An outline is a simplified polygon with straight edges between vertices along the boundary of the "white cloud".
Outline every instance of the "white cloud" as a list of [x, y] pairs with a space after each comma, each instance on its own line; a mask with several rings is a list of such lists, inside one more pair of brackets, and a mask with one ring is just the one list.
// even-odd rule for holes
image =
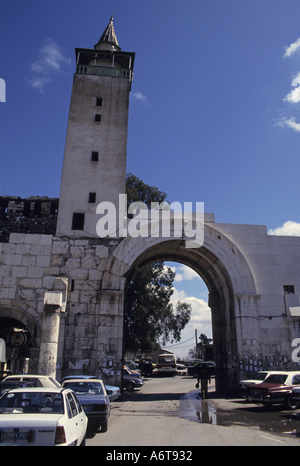
[[178, 343], [174, 345], [174, 349], [170, 346], [166, 347], [171, 351], [173, 350], [176, 355], [176, 356], [184, 359], [187, 358], [188, 351], [195, 346], [195, 340], [191, 338], [194, 338], [196, 328], [199, 336], [202, 333], [206, 334], [210, 339], [212, 337], [212, 333], [211, 310], [208, 306], [207, 302], [201, 299], [192, 296], [188, 296], [185, 291], [173, 288], [174, 292], [171, 299], [173, 306], [175, 307], [178, 301], [185, 302], [192, 305], [192, 312], [190, 321], [182, 332], [181, 337], [182, 346]]
[[35, 89], [42, 93], [44, 92], [44, 88], [48, 83], [52, 82], [52, 79], [45, 77], [37, 76], [33, 78], [29, 80], [28, 79], [28, 83]]
[[298, 39], [288, 47], [285, 47], [286, 50], [284, 55], [283, 58], [287, 57], [291, 57], [300, 47], [300, 38]]
[[200, 279], [199, 275], [192, 269], [190, 267], [183, 265], [178, 265], [180, 266], [172, 267], [171, 266], [172, 270], [176, 273], [175, 283], [178, 282], [180, 282], [184, 280], [190, 281], [194, 279]]
[[63, 65], [71, 66], [71, 59], [65, 57], [60, 46], [51, 38], [47, 38], [43, 46], [39, 50], [39, 57], [30, 67], [32, 75], [27, 80], [29, 85], [43, 94], [45, 86], [54, 80], [50, 76], [54, 76], [59, 73], [63, 71]]
[[291, 91], [283, 100], [284, 101], [291, 103], [296, 103], [300, 102], [300, 91], [299, 87], [297, 87]]
[[295, 118], [294, 117], [286, 118], [288, 117], [284, 117], [282, 118], [276, 122], [276, 126], [285, 127], [291, 128], [292, 129], [297, 132], [300, 132], [300, 123], [297, 123]]
[[134, 100], [147, 105], [148, 101], [147, 97], [140, 92], [135, 92], [131, 94], [131, 95], [133, 99]]
[[275, 230], [270, 229], [268, 232], [269, 235], [284, 236], [300, 236], [300, 223], [295, 222], [291, 221], [286, 221], [283, 226], [273, 229]]
[[[185, 291], [174, 288], [173, 290], [174, 292], [171, 298], [171, 302], [175, 308], [178, 301], [185, 302], [192, 305], [192, 312], [191, 319], [186, 329], [189, 330], [192, 328], [192, 333], [194, 333], [193, 329], [197, 328], [198, 332], [207, 334], [211, 336], [212, 329], [211, 324], [211, 310], [208, 305], [208, 303], [201, 299], [196, 297], [188, 296]], [[184, 340], [184, 338], [181, 339]]]

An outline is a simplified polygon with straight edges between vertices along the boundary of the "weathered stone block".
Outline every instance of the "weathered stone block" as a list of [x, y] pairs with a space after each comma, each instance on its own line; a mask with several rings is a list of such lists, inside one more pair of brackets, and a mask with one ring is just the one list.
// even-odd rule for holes
[[37, 259], [37, 267], [49, 267], [50, 265], [50, 256], [38, 256]]
[[102, 245], [96, 247], [96, 251], [95, 253], [97, 257], [102, 258], [108, 258], [109, 252], [108, 248], [106, 246]]
[[21, 265], [22, 261], [22, 255], [11, 255], [9, 254], [5, 256], [5, 263], [6, 265], [10, 265], [14, 266]]
[[19, 233], [11, 233], [9, 239], [10, 243], [21, 244], [19, 243], [24, 243], [25, 239], [25, 234]]
[[13, 277], [22, 278], [26, 277], [27, 275], [27, 267], [19, 267], [15, 266], [14, 268], [13, 266]]
[[28, 267], [27, 278], [42, 278], [43, 276], [43, 268], [39, 267]]
[[25, 255], [30, 253], [30, 245], [28, 244], [17, 244], [16, 253], [18, 254]]
[[21, 280], [20, 285], [21, 287], [30, 289], [31, 288], [42, 288], [42, 284], [43, 280], [41, 279], [26, 279], [28, 278]]
[[52, 255], [64, 255], [68, 253], [69, 249], [69, 242], [63, 241], [54, 241], [52, 246], [52, 250], [51, 251]]
[[22, 258], [22, 262], [21, 265], [24, 266], [30, 266], [32, 267], [36, 265], [36, 256], [26, 255], [25, 254]]

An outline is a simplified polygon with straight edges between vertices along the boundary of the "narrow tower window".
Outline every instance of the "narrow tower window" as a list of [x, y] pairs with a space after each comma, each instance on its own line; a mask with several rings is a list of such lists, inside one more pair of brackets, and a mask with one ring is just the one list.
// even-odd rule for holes
[[73, 213], [72, 228], [72, 230], [84, 230], [84, 224], [85, 214], [79, 213]]
[[89, 193], [89, 203], [96, 203], [96, 193]]
[[102, 107], [103, 101], [103, 99], [101, 98], [96, 98], [96, 106], [101, 107]]
[[95, 122], [101, 122], [101, 114], [95, 114]]
[[285, 285], [284, 288], [284, 294], [295, 294], [295, 287], [292, 285]]
[[23, 214], [25, 217], [29, 217], [30, 216], [31, 208], [31, 202], [29, 201], [25, 201], [24, 203], [24, 207]]
[[35, 202], [34, 209], [34, 216], [40, 217], [41, 215], [41, 209], [42, 205], [41, 202]]
[[91, 161], [92, 160], [94, 162], [98, 162], [99, 160], [99, 152], [97, 151], [92, 151]]

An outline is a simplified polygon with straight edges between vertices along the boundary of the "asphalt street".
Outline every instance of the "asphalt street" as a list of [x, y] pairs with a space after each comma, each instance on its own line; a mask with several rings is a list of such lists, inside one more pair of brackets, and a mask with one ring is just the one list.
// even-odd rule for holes
[[296, 438], [296, 432], [300, 427], [300, 414], [285, 410], [281, 407], [275, 407], [270, 410], [258, 405], [246, 403], [243, 399], [216, 394], [214, 390], [214, 383], [210, 386], [208, 399], [204, 401], [200, 399], [195, 386], [196, 381], [189, 377], [178, 376], [174, 378], [147, 378], [143, 388], [132, 393], [124, 393], [121, 400], [112, 403], [111, 415], [109, 420], [108, 433], [93, 432], [88, 434], [87, 446], [125, 447], [132, 446], [138, 447], [221, 446], [299, 446], [300, 438]]

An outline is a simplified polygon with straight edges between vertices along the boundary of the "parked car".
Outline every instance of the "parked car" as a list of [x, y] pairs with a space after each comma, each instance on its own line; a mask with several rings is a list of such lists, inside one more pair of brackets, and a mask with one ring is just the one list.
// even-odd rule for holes
[[132, 373], [140, 374], [141, 376], [141, 370], [137, 367], [130, 365], [125, 365], [124, 364], [123, 369], [127, 369]]
[[156, 365], [157, 372], [159, 376], [172, 376], [172, 377], [176, 376], [177, 372], [176, 367], [176, 356], [172, 353], [163, 353], [165, 354], [160, 354], [158, 357], [158, 361]]
[[120, 388], [114, 386], [106, 385], [105, 384], [105, 388], [110, 401], [111, 402], [116, 400], [121, 396], [121, 392]]
[[[121, 391], [119, 387], [108, 385], [105, 384], [105, 388], [110, 401], [114, 401], [118, 399], [121, 395]], [[98, 378], [94, 376], [84, 375], [76, 375], [72, 376], [67, 376], [62, 379], [58, 382], [62, 385], [64, 381], [72, 380], [77, 379], [87, 380], [89, 379], [98, 380]]]
[[22, 375], [14, 375], [6, 377], [3, 381], [4, 382], [32, 382], [36, 387], [53, 388], [60, 388], [61, 386], [56, 380], [51, 377], [44, 376], [38, 375], [32, 375], [24, 374]]
[[245, 393], [246, 388], [252, 385], [255, 385], [263, 383], [273, 372], [261, 371], [262, 372], [257, 372], [253, 377], [253, 378], [245, 380], [240, 381], [239, 386], [239, 390], [241, 393]]
[[144, 385], [144, 381], [140, 374], [131, 372], [128, 368], [123, 368], [123, 385], [125, 389], [129, 392], [134, 391], [135, 388], [140, 388]]
[[108, 429], [108, 419], [110, 415], [110, 402], [102, 380], [92, 379], [85, 380], [81, 379], [75, 379], [73, 380], [68, 380], [63, 382], [63, 387], [71, 390], [75, 393], [85, 412], [88, 418], [90, 428], [97, 428], [101, 427], [101, 432], [106, 432]]
[[13, 389], [19, 388], [23, 388], [34, 387], [35, 385], [31, 382], [0, 382], [0, 397], [5, 393]]
[[278, 372], [272, 374], [261, 384], [247, 387], [245, 397], [246, 399], [260, 403], [266, 406], [270, 406], [274, 404], [285, 404], [287, 408], [294, 410], [298, 408], [298, 404], [293, 399], [292, 391], [294, 387], [300, 385], [300, 372]]
[[181, 376], [187, 375], [188, 371], [186, 366], [182, 364], [177, 364], [177, 375], [183, 375]]
[[188, 371], [188, 375], [194, 377], [194, 378], [198, 378], [199, 373], [201, 372], [204, 367], [207, 369], [211, 377], [215, 375], [215, 364], [212, 362], [200, 362], [195, 365], [187, 367]]
[[0, 446], [81, 446], [85, 445], [87, 426], [88, 420], [78, 400], [71, 390], [67, 390], [62, 388], [34, 388], [27, 388], [15, 389], [5, 393], [0, 400]]

